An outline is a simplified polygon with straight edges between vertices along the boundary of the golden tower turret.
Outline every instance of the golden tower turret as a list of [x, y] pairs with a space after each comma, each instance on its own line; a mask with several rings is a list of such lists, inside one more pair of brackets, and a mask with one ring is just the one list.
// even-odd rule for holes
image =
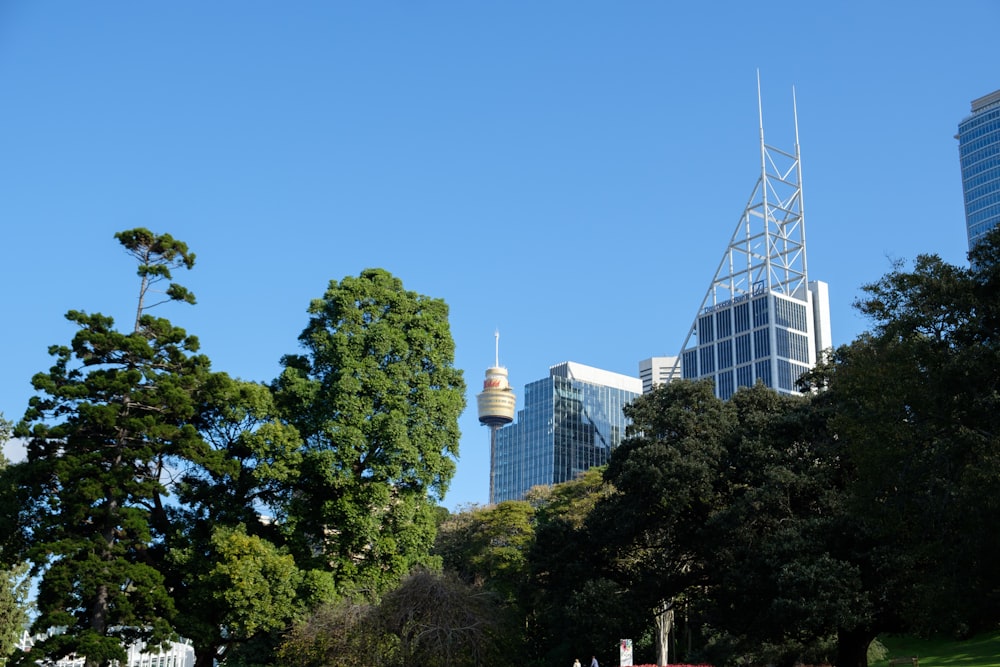
[[495, 503], [495, 481], [497, 464], [496, 455], [496, 434], [501, 427], [512, 422], [514, 418], [516, 403], [516, 397], [509, 384], [507, 369], [499, 365], [499, 332], [495, 332], [496, 354], [495, 365], [486, 371], [482, 392], [477, 395], [478, 413], [479, 421], [490, 428], [490, 468], [489, 501], [491, 505]]

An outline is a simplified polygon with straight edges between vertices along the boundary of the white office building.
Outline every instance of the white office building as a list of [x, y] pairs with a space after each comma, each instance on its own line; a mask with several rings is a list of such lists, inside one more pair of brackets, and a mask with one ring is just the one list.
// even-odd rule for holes
[[808, 276], [797, 121], [795, 117], [795, 148], [789, 153], [765, 144], [762, 118], [760, 125], [761, 174], [697, 314], [681, 351], [680, 370], [683, 378], [712, 378], [717, 396], [727, 400], [737, 388], [761, 382], [782, 393], [797, 393], [796, 382], [832, 346], [828, 289], [826, 283], [811, 280]]
[[642, 390], [644, 394], [652, 391], [655, 386], [670, 383], [673, 379], [680, 378], [680, 369], [678, 368], [676, 356], [662, 356], [660, 357], [650, 357], [639, 362], [639, 376], [642, 383]]

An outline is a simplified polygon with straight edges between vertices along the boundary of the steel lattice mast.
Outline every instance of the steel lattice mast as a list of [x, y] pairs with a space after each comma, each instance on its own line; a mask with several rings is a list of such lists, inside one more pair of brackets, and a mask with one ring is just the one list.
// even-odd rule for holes
[[[715, 276], [698, 310], [699, 315], [714, 307], [744, 296], [774, 291], [803, 299], [808, 287], [808, 282], [797, 111], [793, 87], [793, 109], [795, 132], [794, 152], [790, 153], [767, 144], [764, 137], [760, 84], [758, 75], [758, 102], [761, 172], [726, 251], [716, 271]], [[682, 346], [682, 352], [687, 348], [697, 329], [697, 316]]]

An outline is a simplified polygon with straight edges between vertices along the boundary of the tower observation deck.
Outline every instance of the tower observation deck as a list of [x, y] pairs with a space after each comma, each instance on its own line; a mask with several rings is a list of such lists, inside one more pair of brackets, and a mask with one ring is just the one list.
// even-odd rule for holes
[[478, 416], [480, 423], [490, 428], [490, 468], [489, 501], [491, 505], [495, 503], [495, 477], [497, 468], [496, 453], [496, 438], [497, 430], [513, 421], [516, 407], [516, 397], [509, 384], [507, 369], [499, 365], [499, 333], [495, 332], [496, 355], [494, 366], [486, 370], [482, 393], [477, 395]]

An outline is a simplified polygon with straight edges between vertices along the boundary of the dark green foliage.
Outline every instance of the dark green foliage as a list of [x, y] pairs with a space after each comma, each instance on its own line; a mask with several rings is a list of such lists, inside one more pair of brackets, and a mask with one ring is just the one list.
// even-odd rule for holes
[[199, 666], [240, 654], [245, 661], [251, 652], [263, 665], [273, 660], [274, 634], [284, 629], [309, 600], [299, 600], [304, 576], [282, 545], [287, 541], [282, 529], [282, 518], [296, 480], [301, 455], [296, 430], [278, 421], [269, 389], [263, 385], [235, 380], [220, 372], [206, 380], [198, 423], [200, 431], [210, 448], [199, 465], [189, 467], [176, 484], [177, 503], [169, 511], [172, 529], [166, 540], [168, 550], [165, 564], [175, 599], [182, 611], [174, 624], [180, 634], [193, 642]]
[[[204, 454], [203, 442], [192, 422], [197, 412], [198, 394], [209, 370], [208, 359], [196, 354], [198, 341], [165, 320], [145, 314], [141, 298], [135, 328], [130, 334], [117, 331], [111, 318], [72, 310], [66, 317], [80, 327], [70, 345], [49, 348], [56, 361], [51, 369], [32, 378], [36, 394], [17, 432], [27, 439], [27, 461], [14, 467], [22, 486], [18, 489], [24, 557], [33, 564], [33, 574], [39, 577], [35, 631], [64, 628], [66, 632], [44, 639], [36, 648], [55, 658], [73, 652], [86, 656], [88, 665], [125, 659], [122, 642], [142, 641], [161, 642], [172, 636], [171, 620], [176, 610], [151, 550], [158, 525], [163, 525], [167, 468], [179, 461], [199, 460]], [[144, 293], [149, 276], [170, 276], [166, 266], [179, 259], [186, 267], [194, 262], [181, 243], [140, 229], [118, 235], [130, 253], [139, 258]]]
[[[593, 535], [601, 535], [605, 576], [622, 588], [650, 627], [657, 610], [673, 604], [677, 630], [685, 637], [697, 637], [696, 651], [710, 645], [725, 646], [725, 654], [783, 663], [814, 653], [845, 619], [854, 620], [853, 595], [860, 584], [851, 564], [831, 555], [826, 544], [838, 511], [836, 458], [809, 398], [783, 397], [762, 386], [739, 390], [728, 403], [716, 399], [709, 383], [674, 382], [638, 399], [626, 409], [633, 422], [627, 441], [613, 454], [605, 477], [616, 492], [597, 504], [586, 525]], [[704, 660], [707, 653], [688, 654], [682, 643], [680, 660]]]
[[883, 618], [879, 629], [966, 634], [1000, 621], [1000, 569], [996, 555], [1000, 546], [995, 527], [1000, 519], [1000, 342], [1000, 265], [1000, 231], [994, 231], [971, 254], [970, 268], [951, 266], [933, 255], [920, 255], [909, 272], [901, 266], [867, 287], [857, 307], [875, 323], [872, 333], [837, 351], [834, 364], [824, 379], [836, 412], [830, 423], [844, 442], [856, 476], [850, 485], [852, 510], [872, 545], [870, 562], [884, 583], [882, 597], [891, 599], [893, 613]]

